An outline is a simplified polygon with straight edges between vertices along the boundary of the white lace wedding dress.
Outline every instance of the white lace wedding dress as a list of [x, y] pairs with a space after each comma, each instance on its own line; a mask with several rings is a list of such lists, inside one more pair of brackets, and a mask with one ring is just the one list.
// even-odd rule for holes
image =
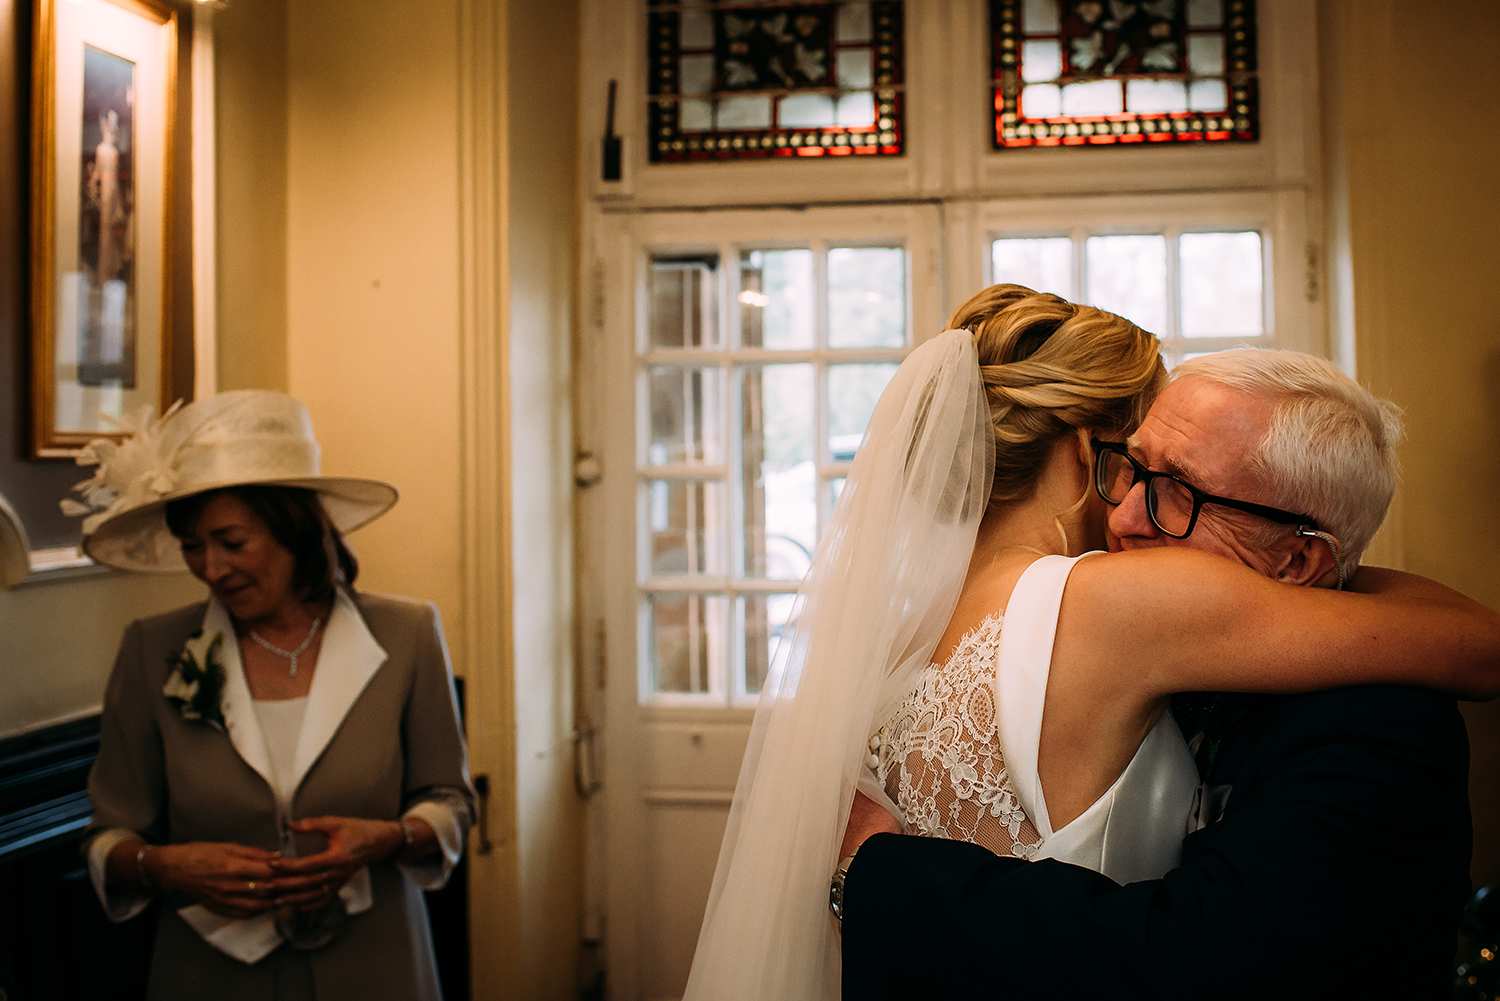
[[1005, 611], [991, 614], [966, 636], [944, 664], [928, 666], [919, 684], [877, 737], [872, 779], [899, 809], [909, 833], [974, 842], [999, 854], [1031, 859], [1055, 858], [1097, 870], [1121, 883], [1160, 877], [1177, 862], [1199, 776], [1171, 714], [1164, 714], [1115, 783], [1082, 814], [1057, 831], [1051, 828], [1037, 768], [1043, 705], [1059, 609], [1066, 579], [1079, 558], [1048, 556], [1035, 561], [1018, 580]]

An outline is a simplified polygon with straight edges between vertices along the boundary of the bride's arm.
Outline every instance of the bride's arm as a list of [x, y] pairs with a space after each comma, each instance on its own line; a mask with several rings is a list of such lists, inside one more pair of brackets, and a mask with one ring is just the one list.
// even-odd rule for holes
[[1287, 693], [1369, 683], [1411, 684], [1437, 689], [1463, 698], [1484, 700], [1500, 695], [1500, 615], [1435, 581], [1392, 570], [1362, 568], [1354, 579], [1352, 593], [1275, 582], [1230, 559], [1182, 548], [1160, 548], [1091, 557], [1080, 562], [1069, 579], [1059, 624], [1059, 644], [1069, 643], [1076, 663], [1092, 663], [1115, 686], [1125, 685], [1147, 699], [1181, 691], [1209, 690]]

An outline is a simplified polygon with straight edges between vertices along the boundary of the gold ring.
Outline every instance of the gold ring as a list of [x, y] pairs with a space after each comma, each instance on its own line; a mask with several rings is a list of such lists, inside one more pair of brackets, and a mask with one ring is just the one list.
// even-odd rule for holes
[[254, 880], [248, 881], [248, 889], [251, 893], [255, 892], [257, 884]]

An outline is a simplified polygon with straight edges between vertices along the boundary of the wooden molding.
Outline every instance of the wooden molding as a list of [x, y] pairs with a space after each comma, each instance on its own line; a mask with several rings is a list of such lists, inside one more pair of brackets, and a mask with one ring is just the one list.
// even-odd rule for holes
[[477, 1001], [507, 997], [519, 973], [519, 859], [516, 832], [516, 733], [512, 634], [513, 580], [511, 551], [510, 468], [510, 423], [506, 395], [509, 377], [507, 222], [508, 218], [506, 43], [507, 0], [462, 0], [459, 6], [460, 270], [461, 589], [464, 624], [453, 651], [469, 685], [470, 763], [473, 773], [487, 775], [491, 798], [487, 805], [491, 851], [480, 855], [478, 838], [472, 839], [470, 853], [470, 923], [472, 996]]

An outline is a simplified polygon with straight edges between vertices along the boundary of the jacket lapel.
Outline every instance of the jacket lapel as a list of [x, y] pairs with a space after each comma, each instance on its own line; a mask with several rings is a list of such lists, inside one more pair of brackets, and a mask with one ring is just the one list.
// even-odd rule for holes
[[220, 633], [224, 639], [219, 648], [225, 679], [220, 704], [228, 737], [240, 757], [274, 789], [275, 785], [269, 754], [244, 674], [235, 632], [228, 613], [218, 601], [210, 597], [203, 625], [204, 636]]
[[340, 589], [324, 633], [295, 758], [295, 773], [287, 787], [295, 791], [322, 753], [371, 678], [387, 659], [387, 654], [373, 636], [349, 596]]

